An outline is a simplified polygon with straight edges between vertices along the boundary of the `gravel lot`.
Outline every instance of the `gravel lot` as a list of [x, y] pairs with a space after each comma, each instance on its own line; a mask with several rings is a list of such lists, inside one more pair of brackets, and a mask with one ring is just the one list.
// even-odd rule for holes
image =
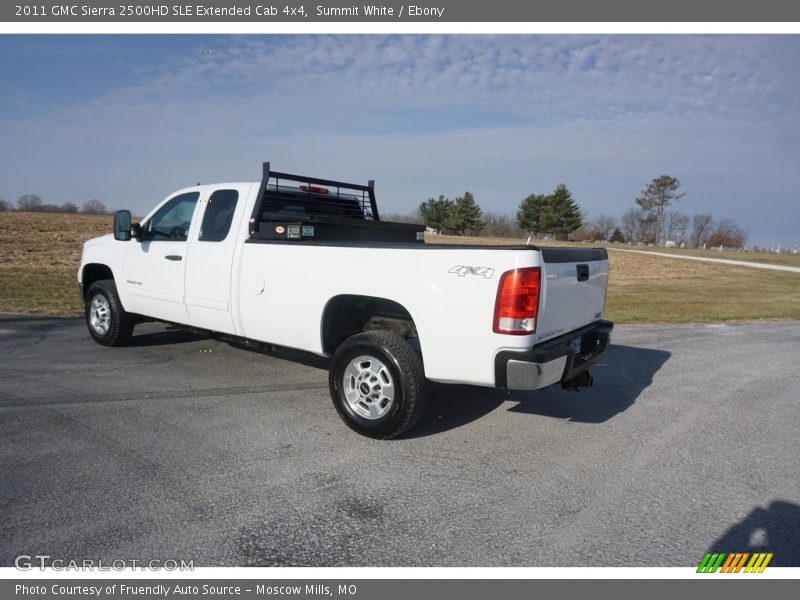
[[456, 386], [434, 386], [431, 408], [419, 426], [403, 439], [383, 443], [359, 437], [341, 424], [329, 400], [324, 359], [286, 351], [264, 354], [155, 324], [139, 326], [132, 347], [114, 349], [95, 346], [80, 320], [0, 316], [0, 565], [12, 565], [16, 555], [41, 553], [64, 559], [194, 559], [196, 566], [248, 565], [373, 566], [695, 566], [707, 550], [775, 552], [772, 565], [800, 566], [800, 385], [796, 379], [800, 353], [800, 323], [618, 327], [605, 362], [593, 370], [596, 387], [576, 394], [553, 388], [537, 393], [515, 393]]

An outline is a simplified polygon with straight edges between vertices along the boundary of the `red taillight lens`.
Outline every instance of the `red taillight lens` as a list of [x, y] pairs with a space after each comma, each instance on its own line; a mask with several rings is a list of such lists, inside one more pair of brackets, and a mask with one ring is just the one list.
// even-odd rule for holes
[[532, 334], [535, 330], [535, 324], [538, 308], [540, 285], [540, 267], [529, 267], [506, 272], [501, 277], [499, 284], [493, 323], [493, 329], [494, 333], [521, 335]]
[[303, 191], [316, 194], [329, 194], [329, 190], [326, 188], [317, 186], [301, 185], [300, 184], [299, 188]]

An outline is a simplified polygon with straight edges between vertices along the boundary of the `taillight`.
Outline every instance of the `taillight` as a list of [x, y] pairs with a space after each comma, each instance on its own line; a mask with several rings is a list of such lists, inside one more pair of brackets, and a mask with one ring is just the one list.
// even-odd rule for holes
[[535, 325], [538, 309], [540, 285], [540, 267], [528, 267], [505, 272], [500, 279], [494, 314], [493, 329], [495, 333], [519, 335], [532, 334], [535, 330]]
[[329, 194], [329, 189], [322, 187], [310, 185], [300, 185], [299, 188], [303, 191], [316, 194]]

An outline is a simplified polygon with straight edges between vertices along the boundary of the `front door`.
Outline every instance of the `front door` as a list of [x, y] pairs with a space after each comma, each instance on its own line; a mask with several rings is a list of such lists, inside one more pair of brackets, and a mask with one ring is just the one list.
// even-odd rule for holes
[[125, 258], [123, 283], [127, 296], [126, 310], [172, 322], [188, 324], [189, 320], [184, 300], [185, 272], [188, 255], [188, 241], [192, 228], [193, 218], [200, 194], [196, 191], [177, 195], [168, 200], [143, 225], [143, 239], [135, 244], [131, 244]]

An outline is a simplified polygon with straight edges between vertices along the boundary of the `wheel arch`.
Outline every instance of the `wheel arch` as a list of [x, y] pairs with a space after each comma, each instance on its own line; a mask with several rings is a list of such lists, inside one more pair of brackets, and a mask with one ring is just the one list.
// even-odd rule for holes
[[85, 301], [90, 286], [96, 281], [108, 279], [116, 281], [112, 270], [108, 265], [100, 263], [87, 263], [83, 268], [81, 274], [81, 285], [83, 300]]
[[323, 352], [330, 356], [342, 342], [352, 335], [365, 331], [377, 329], [386, 329], [407, 338], [418, 338], [416, 324], [409, 310], [398, 302], [385, 298], [372, 296], [349, 294], [341, 294], [329, 299], [323, 310], [320, 332]]

